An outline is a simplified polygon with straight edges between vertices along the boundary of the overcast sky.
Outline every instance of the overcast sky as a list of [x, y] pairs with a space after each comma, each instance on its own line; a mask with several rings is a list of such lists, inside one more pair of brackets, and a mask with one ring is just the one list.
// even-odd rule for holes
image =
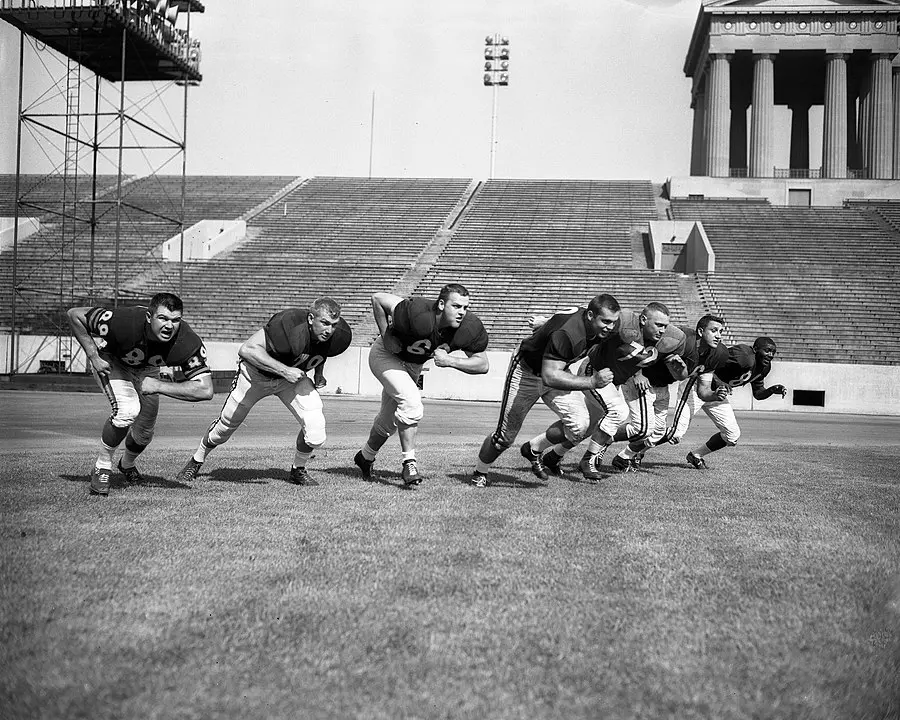
[[[269, 0], [262, 2], [207, 0], [205, 14], [192, 16], [192, 34], [201, 39], [203, 83], [190, 93], [187, 168], [188, 174], [368, 175], [371, 149], [374, 176], [485, 178], [489, 175], [492, 91], [482, 85], [484, 37], [497, 31], [511, 40], [510, 86], [499, 89], [495, 177], [643, 178], [661, 181], [672, 175], [688, 175], [691, 127], [690, 82], [683, 74], [684, 59], [700, 0], [456, 0], [444, 3], [415, 0]], [[18, 31], [0, 22], [0, 122], [2, 126], [0, 172], [14, 172], [18, 49]], [[42, 93], [48, 66], [60, 74], [61, 64], [31, 50], [26, 55], [26, 95]], [[23, 171], [45, 172], [54, 152], [41, 150], [34, 138], [25, 152]], [[169, 107], [154, 110], [173, 124], [180, 123], [180, 96], [168, 92]], [[129, 83], [129, 97], [147, 95], [146, 83]], [[102, 95], [117, 100], [118, 86], [106, 83]], [[164, 171], [180, 173], [180, 158]], [[374, 92], [374, 138], [370, 139]]]

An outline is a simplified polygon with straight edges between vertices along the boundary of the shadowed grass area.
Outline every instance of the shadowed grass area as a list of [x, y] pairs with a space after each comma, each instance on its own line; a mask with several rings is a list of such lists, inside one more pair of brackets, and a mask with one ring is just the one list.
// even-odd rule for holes
[[900, 718], [900, 508], [899, 448], [739, 447], [712, 456], [706, 473], [686, 468], [683, 449], [663, 448], [647, 457], [645, 472], [613, 476], [596, 486], [559, 479], [536, 483], [512, 450], [497, 463], [498, 483], [480, 491], [464, 483], [477, 442], [452, 441], [424, 443], [419, 454], [428, 480], [416, 490], [401, 487], [394, 461], [379, 461], [384, 483], [364, 483], [351, 463], [356, 444], [336, 441], [309, 464], [318, 485], [300, 488], [287, 483], [283, 442], [218, 449], [192, 488], [171, 481], [185, 458], [153, 445], [141, 462], [148, 482], [126, 487], [117, 475], [109, 499], [88, 496], [84, 452], [50, 450], [2, 455], [2, 609], [0, 717], [451, 717]]

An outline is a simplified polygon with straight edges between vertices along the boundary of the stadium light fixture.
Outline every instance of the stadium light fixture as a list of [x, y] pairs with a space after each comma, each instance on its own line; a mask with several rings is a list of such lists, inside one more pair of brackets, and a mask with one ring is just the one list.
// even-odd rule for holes
[[498, 98], [498, 87], [509, 85], [510, 49], [509, 37], [498, 34], [493, 34], [485, 37], [483, 84], [492, 88], [492, 111], [491, 134], [490, 167], [490, 178], [494, 177], [496, 147], [497, 143], [496, 138]]

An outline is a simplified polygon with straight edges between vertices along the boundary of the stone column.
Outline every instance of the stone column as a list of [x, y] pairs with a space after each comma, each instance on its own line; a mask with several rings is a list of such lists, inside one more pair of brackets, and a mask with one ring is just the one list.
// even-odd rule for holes
[[871, 177], [871, 127], [870, 123], [871, 117], [870, 109], [871, 91], [871, 76], [870, 67], [866, 66], [860, 79], [859, 102], [859, 110], [857, 120], [857, 137], [861, 168], [863, 172], [863, 177]]
[[871, 151], [872, 161], [870, 178], [890, 179], [892, 175], [893, 143], [892, 132], [893, 128], [892, 115], [893, 110], [891, 80], [891, 56], [887, 54], [873, 54], [872, 61], [871, 106]]
[[823, 178], [847, 178], [847, 65], [846, 67], [847, 55], [843, 54], [827, 55], [826, 69], [825, 104], [822, 171]]
[[693, 106], [693, 123], [690, 172], [691, 176], [702, 176], [706, 173], [705, 146], [706, 93], [704, 88], [700, 88], [695, 94]]
[[731, 55], [721, 54], [710, 55], [710, 66], [708, 92], [708, 130], [706, 147], [707, 175], [718, 177], [729, 177], [730, 107], [730, 63]]
[[810, 104], [808, 100], [798, 100], [790, 105], [792, 113], [790, 151], [790, 169], [809, 170], [809, 114]]
[[857, 133], [857, 127], [858, 123], [857, 116], [858, 82], [853, 82], [848, 89], [847, 118], [847, 141], [848, 169], [858, 171], [863, 167]]
[[893, 179], [900, 179], [900, 66], [893, 66], [892, 71], [892, 90], [893, 112]]
[[770, 54], [759, 54], [754, 56], [753, 82], [751, 112], [750, 160], [749, 176], [754, 177], [774, 177], [774, 57]]

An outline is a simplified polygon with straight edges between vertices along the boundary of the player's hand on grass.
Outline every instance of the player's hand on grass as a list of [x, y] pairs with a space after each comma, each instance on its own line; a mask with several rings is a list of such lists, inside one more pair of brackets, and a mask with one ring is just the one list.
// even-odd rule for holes
[[613, 373], [611, 369], [607, 368], [603, 368], [594, 373], [592, 377], [593, 384], [595, 388], [600, 388], [604, 387], [613, 381]]

